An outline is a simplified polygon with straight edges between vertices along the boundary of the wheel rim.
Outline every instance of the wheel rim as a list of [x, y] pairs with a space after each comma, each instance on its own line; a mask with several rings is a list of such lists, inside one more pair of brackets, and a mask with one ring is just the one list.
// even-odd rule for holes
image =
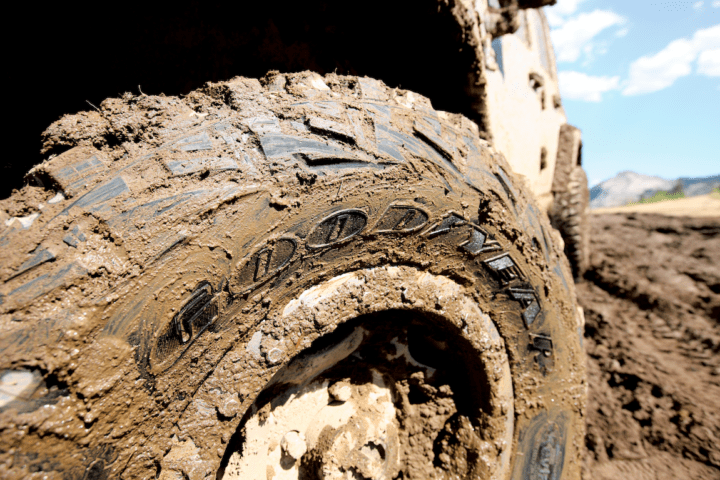
[[[247, 412], [225, 454], [220, 478], [329, 479], [393, 479], [402, 471], [404, 478], [432, 478], [442, 475], [479, 478], [504, 478], [508, 472], [513, 432], [513, 397], [509, 366], [502, 339], [493, 323], [454, 281], [403, 267], [391, 267], [343, 275], [307, 291], [285, 308], [284, 317], [331, 315], [346, 295], [364, 295], [370, 313], [349, 320], [279, 370]], [[387, 286], [389, 281], [409, 285], [402, 297], [411, 308], [400, 310], [384, 301], [381, 295], [373, 302], [373, 284]], [[428, 298], [440, 298], [447, 308], [425, 308]]]

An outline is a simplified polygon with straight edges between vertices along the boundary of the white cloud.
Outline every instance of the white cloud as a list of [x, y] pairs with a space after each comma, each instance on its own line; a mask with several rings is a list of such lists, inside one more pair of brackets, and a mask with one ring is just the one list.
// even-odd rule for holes
[[547, 9], [545, 12], [548, 22], [551, 28], [560, 27], [566, 20], [560, 15], [556, 13], [551, 9]]
[[694, 3], [692, 7], [696, 10], [701, 10], [703, 6], [704, 2], [702, 1], [698, 1]]
[[691, 74], [691, 63], [695, 58], [696, 54], [691, 41], [684, 39], [680, 39], [672, 42], [660, 52], [652, 56], [641, 57], [630, 65], [630, 77], [627, 85], [623, 91], [623, 95], [634, 95], [653, 92], [669, 87], [679, 78]]
[[716, 0], [712, 2], [712, 7], [715, 8], [720, 8], [720, 0]]
[[558, 2], [553, 6], [553, 10], [557, 12], [562, 15], [566, 16], [575, 13], [578, 7], [584, 0], [558, 0]]
[[711, 49], [720, 48], [720, 24], [715, 25], [715, 26], [696, 31], [693, 37], [693, 41], [696, 44], [698, 51], [702, 51]]
[[697, 73], [709, 76], [720, 76], [720, 48], [716, 49], [704, 51], [699, 55]]
[[577, 11], [578, 7], [584, 0], [559, 0], [555, 5], [544, 10], [549, 24], [553, 27], [559, 27], [565, 22], [567, 17], [573, 14]]
[[699, 55], [703, 58], [703, 63], [698, 72], [712, 76], [716, 66], [715, 62], [716, 58], [712, 53], [707, 54], [704, 52], [720, 48], [720, 25], [697, 31], [691, 39], [679, 39], [672, 42], [659, 52], [651, 56], [643, 56], [631, 64], [629, 78], [622, 93], [626, 95], [635, 95], [658, 91], [670, 86], [679, 78], [689, 75], [692, 71], [692, 64]]
[[606, 76], [591, 76], [581, 72], [569, 71], [561, 71], [558, 75], [559, 83], [562, 97], [566, 99], [579, 100], [593, 102], [598, 102], [602, 100], [602, 94], [619, 88], [619, 76], [610, 77]]
[[621, 16], [611, 11], [598, 10], [588, 13], [583, 13], [566, 21], [558, 28], [552, 30], [551, 35], [557, 55], [558, 62], [573, 62], [577, 60], [585, 47], [590, 45], [592, 49], [592, 41], [594, 37], [604, 30], [612, 26], [624, 23], [625, 19]]

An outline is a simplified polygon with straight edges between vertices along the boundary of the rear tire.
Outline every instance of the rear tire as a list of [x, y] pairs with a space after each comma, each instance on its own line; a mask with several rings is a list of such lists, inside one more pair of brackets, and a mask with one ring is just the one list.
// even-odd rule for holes
[[[264, 453], [243, 475], [265, 479], [271, 471], [374, 475], [378, 478], [444, 476], [496, 478], [579, 478], [584, 430], [585, 373], [581, 323], [566, 259], [553, 243], [551, 227], [499, 154], [478, 137], [478, 128], [464, 117], [434, 111], [428, 100], [411, 92], [390, 89], [372, 79], [304, 73], [268, 76], [263, 83], [241, 78], [209, 86], [182, 99], [128, 95], [102, 103], [102, 116], [83, 114], [63, 118], [45, 133], [45, 150], [58, 155], [29, 172], [33, 186], [1, 203], [10, 217], [2, 234], [0, 309], [3, 332], [0, 338], [2, 381], [23, 385], [0, 404], [0, 470], [5, 478], [213, 478], [244, 460], [256, 440]], [[294, 424], [253, 437], [251, 425], [263, 426], [302, 393], [319, 389], [349, 385], [354, 414], [320, 432]], [[375, 414], [360, 415], [372, 395], [392, 415], [357, 449], [343, 439], [352, 421], [376, 422]], [[320, 395], [319, 403], [297, 404], [299, 409], [322, 419], [330, 397]]]
[[573, 276], [576, 280], [582, 279], [589, 265], [589, 254], [590, 250], [589, 239], [590, 234], [589, 223], [590, 208], [589, 203], [589, 192], [586, 175], [582, 167], [577, 166], [571, 171], [568, 181], [567, 191], [560, 195], [556, 196], [554, 210], [552, 214], [554, 226], [559, 230], [565, 243], [564, 250], [572, 268]]

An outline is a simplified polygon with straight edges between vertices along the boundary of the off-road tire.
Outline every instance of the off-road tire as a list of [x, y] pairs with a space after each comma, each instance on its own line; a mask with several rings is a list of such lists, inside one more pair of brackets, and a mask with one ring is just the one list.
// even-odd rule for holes
[[589, 265], [589, 258], [590, 250], [589, 239], [590, 235], [589, 228], [590, 203], [589, 192], [586, 175], [582, 167], [577, 166], [570, 172], [566, 191], [556, 196], [552, 214], [553, 224], [560, 232], [565, 244], [564, 250], [572, 268], [573, 276], [577, 280], [582, 279]]
[[[391, 328], [405, 315], [416, 315], [405, 324], [438, 337], [418, 336], [421, 345], [435, 343], [439, 356], [423, 360], [452, 366], [454, 380], [414, 375], [402, 385], [423, 390], [414, 401], [429, 406], [434, 395], [468, 392], [464, 398], [453, 397], [458, 414], [429, 437], [428, 468], [477, 478], [482, 466], [496, 478], [579, 479], [584, 431], [585, 362], [581, 344], [582, 325], [567, 262], [546, 219], [503, 158], [478, 136], [477, 127], [463, 117], [434, 111], [428, 100], [411, 92], [390, 89], [374, 79], [303, 73], [267, 76], [262, 82], [240, 78], [207, 86], [182, 98], [130, 94], [103, 102], [97, 110], [64, 117], [44, 133], [44, 150], [50, 159], [29, 172], [30, 185], [2, 202], [0, 316], [1, 330], [0, 476], [6, 478], [214, 478], [242, 437], [238, 427], [256, 413], [265, 419], [279, 403], [267, 402], [309, 370], [299, 367], [361, 327], [365, 333]], [[432, 457], [446, 447], [455, 454]], [[504, 372], [512, 379], [501, 386]], [[419, 475], [403, 470], [408, 479]]]

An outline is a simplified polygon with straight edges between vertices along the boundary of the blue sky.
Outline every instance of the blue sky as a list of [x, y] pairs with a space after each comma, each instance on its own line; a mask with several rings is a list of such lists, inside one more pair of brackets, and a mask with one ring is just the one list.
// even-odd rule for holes
[[720, 0], [657, 1], [639, 0], [559, 0], [556, 5], [545, 9], [551, 29], [557, 59], [561, 92], [569, 122], [583, 130], [583, 163], [592, 186], [625, 170], [668, 178], [706, 176], [720, 174]]

